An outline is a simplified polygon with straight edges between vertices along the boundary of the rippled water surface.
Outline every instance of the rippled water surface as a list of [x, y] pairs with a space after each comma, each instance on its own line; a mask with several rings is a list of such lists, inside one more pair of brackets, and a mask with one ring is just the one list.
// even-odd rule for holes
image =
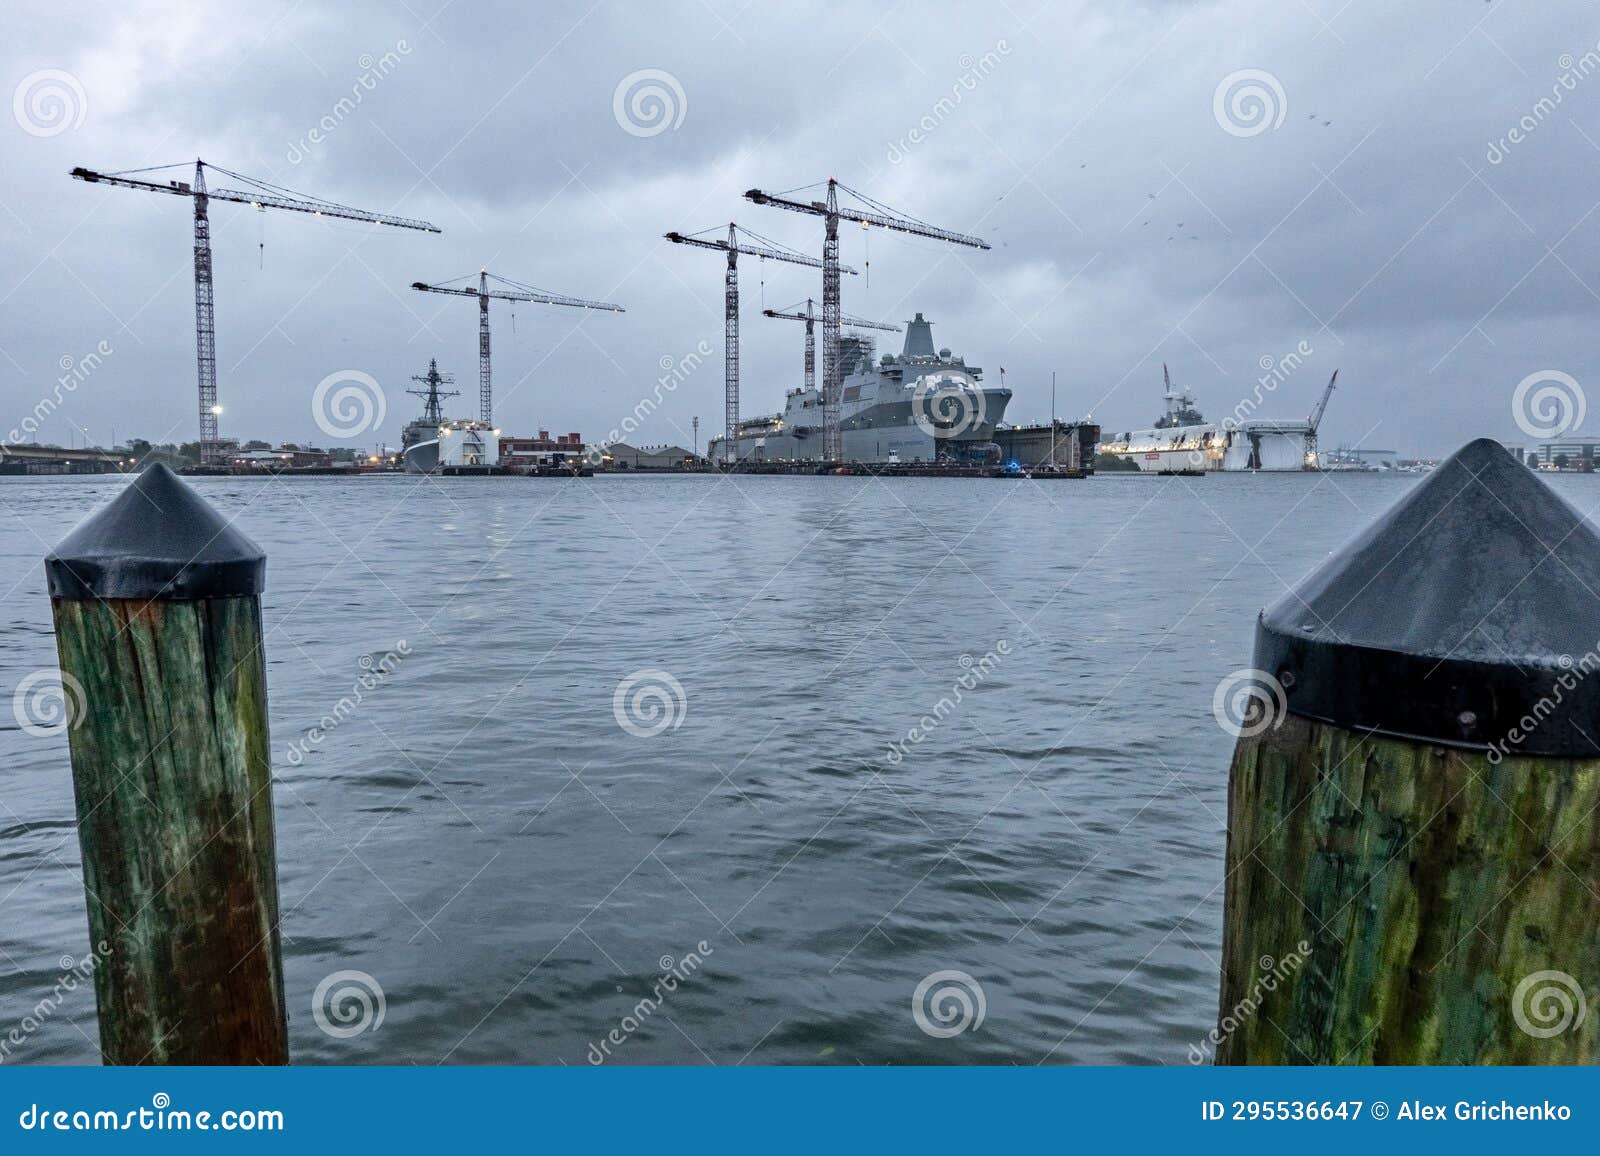
[[[738, 478], [196, 480], [194, 484], [269, 552], [266, 626], [287, 995], [297, 1062], [585, 1062], [615, 1028], [612, 1057], [626, 1063], [965, 1062], [1182, 1063], [1216, 1016], [1228, 736], [1212, 717], [1212, 693], [1228, 673], [1249, 664], [1254, 615], [1415, 482], [1409, 476], [1102, 477], [1080, 482]], [[0, 1033], [28, 1017], [88, 945], [66, 739], [20, 730], [8, 708], [18, 682], [56, 662], [41, 557], [125, 479], [0, 479], [0, 768]], [[69, 992], [6, 1062], [94, 1062], [98, 1056], [92, 991]], [[382, 1025], [346, 1039], [318, 1029], [312, 997], [325, 976], [350, 969], [369, 972], [385, 993]], [[984, 1022], [949, 1039], [926, 1034], [913, 1016], [913, 994], [925, 976], [964, 971], [982, 987]], [[410, 651], [320, 743], [308, 734], [388, 651]], [[645, 696], [621, 703], [632, 731], [655, 726], [628, 704], [663, 707], [677, 727], [641, 737], [618, 725], [617, 685], [642, 671]], [[690, 977], [636, 1017], [666, 965]], [[1584, 509], [1600, 498], [1592, 478], [1557, 479]]]

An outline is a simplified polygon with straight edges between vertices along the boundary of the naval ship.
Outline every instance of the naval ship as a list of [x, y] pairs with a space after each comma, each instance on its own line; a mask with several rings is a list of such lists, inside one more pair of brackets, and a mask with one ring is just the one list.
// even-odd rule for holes
[[[993, 435], [1011, 397], [1010, 389], [982, 386], [982, 370], [934, 344], [931, 323], [919, 312], [908, 324], [901, 354], [885, 354], [875, 365], [876, 347], [871, 337], [843, 333], [839, 340], [842, 381], [840, 416], [842, 454], [846, 461], [877, 463], [948, 462], [998, 464], [1001, 454]], [[739, 422], [734, 455], [740, 462], [822, 460], [824, 439], [822, 394], [819, 388], [801, 388], [788, 392], [783, 412]], [[711, 439], [707, 453], [712, 461], [724, 460], [724, 436]]]
[[433, 473], [438, 467], [438, 441], [440, 428], [447, 423], [443, 413], [443, 399], [459, 396], [459, 391], [440, 388], [454, 383], [453, 374], [439, 372], [435, 359], [431, 359], [426, 375], [414, 375], [412, 379], [424, 387], [405, 391], [424, 400], [424, 408], [421, 415], [403, 427], [401, 439], [402, 459], [407, 473]]
[[[1142, 471], [1169, 474], [1213, 472], [1318, 470], [1321, 466], [1317, 446], [1317, 430], [1338, 376], [1335, 370], [1311, 415], [1305, 420], [1279, 420], [1232, 416], [1220, 422], [1207, 422], [1197, 407], [1194, 393], [1174, 387], [1167, 366], [1163, 365], [1165, 413], [1156, 419], [1152, 428], [1125, 432], [1100, 445], [1100, 452], [1133, 461]], [[1252, 403], [1242, 402], [1235, 412], [1244, 411]], [[1257, 391], [1254, 400], [1259, 402], [1261, 391]]]

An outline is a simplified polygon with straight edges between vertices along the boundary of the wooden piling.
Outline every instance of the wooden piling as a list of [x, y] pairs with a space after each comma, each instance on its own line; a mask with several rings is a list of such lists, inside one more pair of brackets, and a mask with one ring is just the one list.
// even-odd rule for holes
[[103, 1059], [110, 1064], [286, 1064], [287, 1026], [283, 991], [260, 598], [266, 565], [263, 552], [164, 466], [149, 468], [105, 508], [76, 528], [46, 560], [63, 679], [82, 688], [82, 711], [69, 736], [91, 942], [107, 946], [94, 972]]
[[1600, 539], [1581, 516], [1498, 444], [1485, 440], [1469, 444], [1257, 622], [1254, 707], [1245, 719], [1230, 771], [1222, 981], [1215, 1059], [1228, 1064], [1552, 1064], [1600, 1062], [1600, 629]]

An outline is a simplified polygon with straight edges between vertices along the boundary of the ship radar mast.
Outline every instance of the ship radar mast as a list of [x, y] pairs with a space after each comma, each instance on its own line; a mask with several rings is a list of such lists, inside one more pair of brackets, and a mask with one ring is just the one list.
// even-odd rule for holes
[[426, 388], [406, 390], [408, 394], [418, 396], [424, 399], [424, 411], [420, 420], [434, 425], [443, 424], [442, 399], [460, 395], [458, 390], [442, 390], [440, 386], [454, 383], [453, 373], [440, 373], [437, 368], [436, 359], [430, 359], [429, 369], [426, 375], [413, 375], [412, 380], [422, 383]]

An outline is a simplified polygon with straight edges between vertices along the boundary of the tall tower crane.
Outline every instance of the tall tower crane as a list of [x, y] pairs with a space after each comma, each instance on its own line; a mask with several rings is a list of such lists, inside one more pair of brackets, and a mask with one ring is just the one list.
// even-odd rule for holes
[[[817, 319], [813, 299], [807, 298], [804, 312], [798, 311], [798, 305], [786, 310], [763, 310], [763, 315], [770, 318], [795, 320], [805, 322], [804, 386], [808, 391], [814, 388], [815, 353], [814, 324]], [[840, 313], [840, 323], [846, 326], [895, 332], [901, 332], [901, 326], [876, 322]]]
[[[726, 240], [707, 238], [700, 234], [666, 233], [665, 238], [674, 243], [725, 252], [728, 258], [725, 279], [725, 434], [723, 453], [724, 464], [731, 467], [737, 456], [735, 448], [739, 418], [739, 297], [737, 259], [740, 253], [814, 268], [825, 267], [824, 262], [784, 247], [749, 230], [743, 231], [766, 244], [754, 245], [741, 240], [735, 223], [729, 222]], [[835, 280], [840, 272], [854, 274], [854, 268], [838, 266], [835, 261]]]
[[[180, 167], [168, 165], [106, 173], [75, 166], [69, 176], [87, 182], [188, 197], [193, 201], [194, 229], [194, 263], [200, 446], [202, 462], [211, 463], [219, 459], [218, 418], [221, 412], [217, 392], [212, 263], [208, 203], [213, 200], [248, 204], [262, 211], [272, 208], [436, 233], [442, 230], [430, 222], [371, 212], [313, 198], [206, 163], [196, 158], [193, 183], [136, 178], [133, 174], [151, 173]], [[207, 167], [252, 187], [247, 189], [208, 189], [204, 174]]]
[[[825, 221], [823, 272], [824, 383], [823, 390], [825, 458], [836, 461], [842, 458], [840, 427], [840, 398], [842, 379], [839, 351], [840, 303], [838, 223], [841, 219], [966, 246], [987, 250], [991, 247], [983, 239], [933, 226], [904, 215], [830, 178], [826, 183], [826, 201], [800, 201], [783, 194], [771, 194], [752, 188], [743, 195], [754, 203], [822, 217]], [[867, 207], [841, 206], [838, 201], [840, 188]]]
[[[479, 355], [480, 419], [486, 423], [492, 422], [492, 385], [490, 344], [489, 300], [494, 299], [557, 305], [603, 311], [626, 312], [620, 305], [555, 294], [480, 270], [477, 287], [456, 287], [450, 282], [431, 284], [418, 281], [411, 284], [413, 290], [477, 298], [479, 305]], [[490, 278], [511, 289], [489, 289]], [[467, 281], [469, 277], [460, 277], [453, 281]]]

